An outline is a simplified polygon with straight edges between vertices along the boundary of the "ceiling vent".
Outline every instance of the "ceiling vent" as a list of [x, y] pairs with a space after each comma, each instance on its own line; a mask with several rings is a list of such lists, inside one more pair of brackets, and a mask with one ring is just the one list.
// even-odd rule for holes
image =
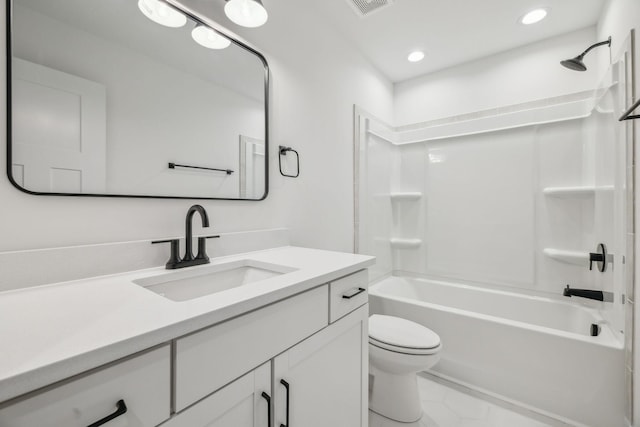
[[393, 4], [395, 0], [346, 0], [349, 5], [350, 5], [359, 17], [365, 17], [370, 15], [375, 12], [383, 9]]

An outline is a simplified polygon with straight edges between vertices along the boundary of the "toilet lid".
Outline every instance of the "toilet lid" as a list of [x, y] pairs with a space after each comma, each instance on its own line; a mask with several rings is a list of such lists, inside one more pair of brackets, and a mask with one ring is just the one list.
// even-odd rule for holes
[[401, 352], [404, 350], [409, 354], [413, 350], [423, 351], [433, 349], [440, 345], [440, 338], [436, 333], [425, 327], [417, 323], [404, 319], [392, 316], [374, 314], [369, 319], [369, 341], [373, 344], [387, 349], [396, 348]]

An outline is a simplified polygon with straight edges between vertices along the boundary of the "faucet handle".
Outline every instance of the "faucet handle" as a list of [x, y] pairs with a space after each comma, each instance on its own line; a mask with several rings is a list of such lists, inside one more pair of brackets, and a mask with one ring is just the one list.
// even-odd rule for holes
[[153, 241], [150, 243], [154, 244], [171, 243], [170, 258], [166, 264], [166, 269], [175, 269], [180, 262], [179, 249], [179, 239], [170, 239], [164, 240]]
[[206, 236], [198, 237], [198, 252], [195, 259], [200, 259], [198, 260], [205, 259], [208, 263], [209, 257], [207, 256], [206, 249], [206, 239], [220, 238], [220, 235], [213, 235], [211, 236]]
[[593, 262], [595, 261], [598, 267], [598, 271], [602, 272], [606, 272], [608, 258], [607, 256], [607, 252], [605, 244], [601, 243], [597, 247], [598, 252], [594, 253], [589, 253], [589, 270], [593, 270]]

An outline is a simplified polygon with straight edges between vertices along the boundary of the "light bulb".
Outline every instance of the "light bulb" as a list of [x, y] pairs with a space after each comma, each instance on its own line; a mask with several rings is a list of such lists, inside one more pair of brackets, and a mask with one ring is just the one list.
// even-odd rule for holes
[[199, 44], [207, 48], [212, 49], [223, 49], [227, 47], [231, 44], [231, 41], [227, 38], [221, 35], [210, 28], [200, 24], [199, 24], [192, 30], [192, 36], [195, 41]]
[[187, 20], [186, 16], [177, 10], [173, 8], [164, 2], [159, 0], [138, 0], [138, 7], [145, 16], [155, 22], [161, 25], [175, 28], [184, 26], [186, 24]]
[[228, 0], [224, 9], [227, 16], [231, 21], [241, 26], [252, 28], [259, 27], [266, 23], [268, 17], [268, 13], [262, 4], [261, 0]]

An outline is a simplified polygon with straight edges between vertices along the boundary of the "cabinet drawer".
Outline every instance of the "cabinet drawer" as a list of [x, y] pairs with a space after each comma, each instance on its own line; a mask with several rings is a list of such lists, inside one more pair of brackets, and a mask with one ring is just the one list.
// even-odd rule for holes
[[332, 323], [350, 312], [367, 303], [368, 299], [368, 271], [365, 269], [345, 277], [335, 280], [330, 283], [330, 322]]
[[117, 402], [122, 399], [126, 405], [127, 412], [119, 416], [109, 424], [133, 427], [153, 427], [170, 417], [170, 350], [168, 345], [131, 359], [76, 379], [1, 409], [0, 410], [0, 427], [59, 427], [85, 427], [115, 412]]
[[325, 285], [298, 295], [177, 340], [175, 366], [176, 374], [176, 410], [180, 411], [202, 398], [303, 340], [328, 324], [328, 286]]

